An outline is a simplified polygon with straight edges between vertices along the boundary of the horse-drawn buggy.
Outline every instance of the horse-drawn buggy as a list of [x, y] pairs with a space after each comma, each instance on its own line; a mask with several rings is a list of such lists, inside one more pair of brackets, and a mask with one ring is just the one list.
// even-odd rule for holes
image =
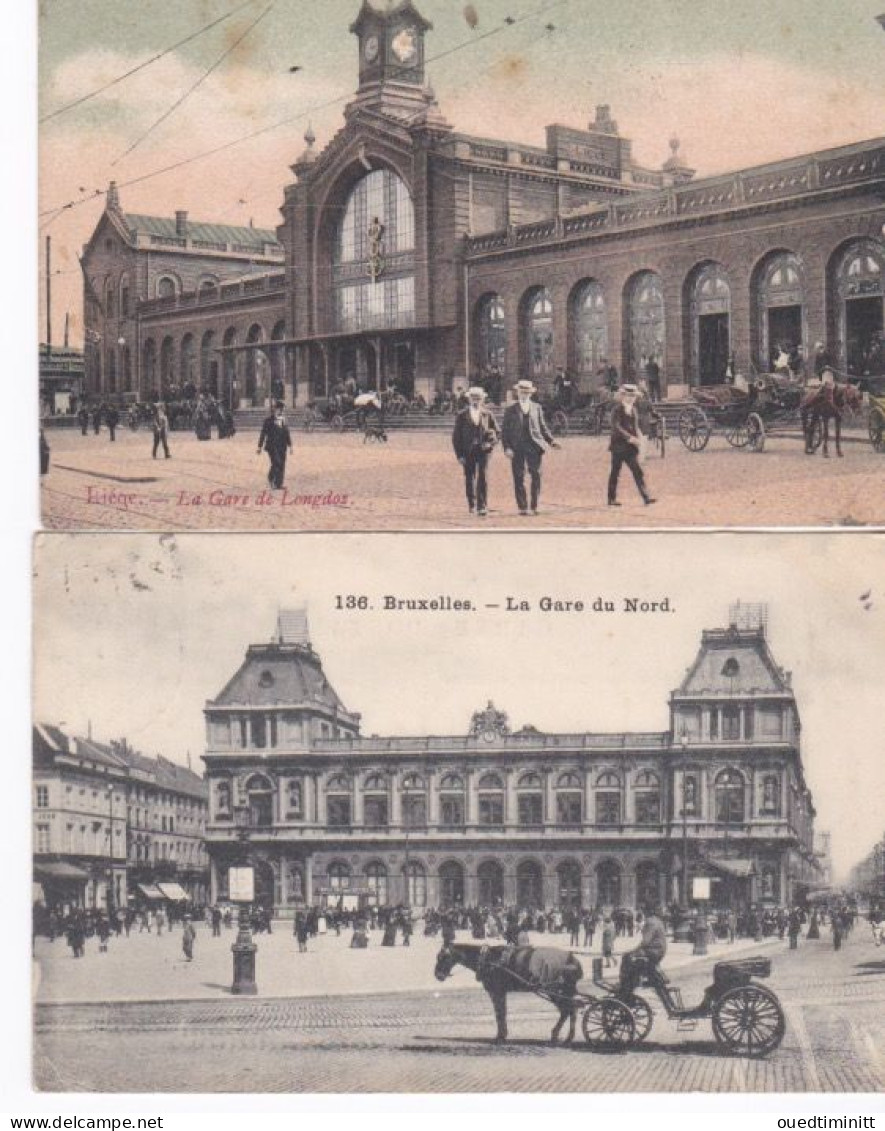
[[365, 440], [387, 440], [384, 428], [384, 408], [378, 393], [366, 393], [355, 396], [339, 395], [312, 400], [306, 407], [303, 422], [304, 429], [309, 432], [314, 431], [319, 425], [326, 424], [335, 434], [350, 430], [362, 432]]
[[710, 1018], [716, 1044], [726, 1054], [762, 1057], [776, 1050], [785, 1034], [785, 1015], [777, 996], [758, 981], [771, 975], [771, 962], [764, 956], [714, 964], [713, 979], [696, 1005], [685, 1005], [679, 988], [671, 983], [658, 966], [642, 956], [623, 955], [620, 978], [615, 982], [604, 979], [601, 958], [593, 959], [592, 981], [602, 995], [582, 993], [576, 989], [583, 976], [582, 966], [573, 953], [552, 948], [448, 942], [439, 953], [434, 972], [439, 981], [445, 980], [458, 963], [473, 971], [491, 999], [497, 1023], [497, 1042], [507, 1040], [506, 994], [526, 991], [547, 1000], [561, 1013], [550, 1037], [555, 1044], [565, 1023], [569, 1021], [568, 1042], [574, 1038], [578, 1013], [586, 1042], [597, 1052], [621, 1052], [648, 1037], [655, 1016], [650, 1003], [636, 991], [647, 986], [656, 996], [668, 1019], [676, 1021], [680, 1030], [694, 1029], [701, 1019]]
[[693, 390], [694, 404], [682, 410], [678, 420], [679, 436], [684, 446], [691, 452], [700, 452], [706, 447], [714, 431], [720, 431], [731, 447], [758, 452], [763, 450], [767, 434], [773, 425], [799, 421], [803, 390], [802, 384], [790, 378], [769, 374], [755, 379], [751, 382], [705, 386]]

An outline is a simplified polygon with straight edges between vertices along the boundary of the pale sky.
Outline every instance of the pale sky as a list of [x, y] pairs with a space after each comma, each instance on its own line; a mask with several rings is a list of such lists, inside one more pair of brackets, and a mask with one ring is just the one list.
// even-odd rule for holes
[[[771, 646], [777, 663], [792, 672], [803, 726], [803, 761], [818, 811], [818, 828], [832, 830], [836, 866], [844, 870], [865, 854], [885, 831], [882, 689], [885, 684], [885, 536], [866, 534], [662, 534], [655, 537], [616, 535], [239, 535], [51, 535], [38, 538], [35, 571], [35, 717], [83, 734], [90, 719], [96, 739], [124, 736], [145, 751], [202, 768], [204, 702], [216, 696], [241, 663], [248, 645], [271, 639], [279, 606], [308, 605], [313, 643], [330, 681], [349, 709], [363, 713], [363, 734], [466, 734], [471, 714], [492, 698], [516, 728], [529, 723], [547, 732], [667, 730], [669, 696], [696, 655], [702, 629], [725, 626], [733, 600], [769, 602]], [[380, 606], [384, 595], [431, 597], [442, 594], [479, 603], [503, 603], [508, 595], [535, 603], [544, 594], [567, 599], [669, 596], [675, 612], [655, 615], [544, 614], [540, 612], [402, 613], [336, 611], [335, 597], [351, 593]]]
[[[474, 31], [467, 25], [461, 0], [420, 0], [418, 7], [435, 25], [427, 37], [428, 73], [443, 110], [457, 130], [544, 145], [544, 126], [554, 121], [585, 128], [597, 103], [609, 103], [623, 135], [633, 139], [635, 159], [657, 168], [669, 155], [668, 138], [679, 136], [684, 157], [702, 176], [885, 134], [885, 34], [875, 21], [885, 0], [678, 0], [473, 0], [480, 21]], [[190, 88], [273, 0], [256, 0], [234, 17], [107, 91], [41, 126], [40, 211], [82, 200], [118, 179], [124, 210], [170, 216], [179, 207], [198, 219], [272, 227], [310, 120], [322, 148], [342, 125], [342, 107], [357, 85], [357, 43], [347, 30], [359, 7], [358, 0], [275, 0], [270, 11], [232, 54], [128, 157], [121, 154]], [[40, 0], [40, 115], [47, 115], [138, 65], [238, 5], [236, 0]], [[53, 339], [59, 343], [66, 309], [72, 313], [72, 340], [81, 342], [81, 280], [76, 258], [102, 212], [103, 198], [63, 211], [41, 234], [41, 273], [44, 234], [53, 240]], [[288, 123], [226, 152], [133, 184], [127, 182], [284, 120]]]

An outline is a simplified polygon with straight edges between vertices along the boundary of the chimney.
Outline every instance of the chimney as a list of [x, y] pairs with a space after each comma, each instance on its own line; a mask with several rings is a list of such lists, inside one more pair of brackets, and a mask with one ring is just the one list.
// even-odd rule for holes
[[121, 208], [117, 184], [114, 180], [110, 181], [106, 196], [106, 209], [120, 212]]
[[178, 210], [175, 214], [176, 232], [179, 237], [187, 237], [188, 231], [188, 212], [184, 210]]

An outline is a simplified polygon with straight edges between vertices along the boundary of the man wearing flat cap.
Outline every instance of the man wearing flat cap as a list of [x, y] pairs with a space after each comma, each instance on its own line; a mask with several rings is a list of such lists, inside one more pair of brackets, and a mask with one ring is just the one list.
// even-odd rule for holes
[[469, 511], [483, 518], [487, 513], [487, 468], [490, 455], [498, 439], [498, 428], [493, 415], [486, 406], [486, 393], [480, 386], [473, 386], [467, 390], [467, 406], [459, 411], [455, 420], [452, 438], [455, 454], [464, 471], [466, 494]]
[[[544, 453], [551, 448], [559, 447], [549, 430], [540, 404], [530, 398], [536, 390], [534, 384], [528, 380], [520, 380], [515, 387], [517, 400], [506, 408], [502, 425], [502, 439], [505, 455], [510, 459], [517, 506], [521, 515], [528, 515], [530, 506], [532, 515], [537, 514], [541, 483], [541, 466]], [[527, 468], [530, 478], [530, 498], [526, 499], [525, 472]]]
[[611, 415], [611, 437], [610, 441], [611, 469], [608, 484], [608, 506], [621, 506], [617, 499], [617, 486], [622, 465], [626, 464], [632, 473], [638, 490], [645, 504], [649, 505], [657, 501], [649, 495], [642, 469], [639, 463], [640, 437], [639, 417], [636, 408], [639, 391], [637, 385], [628, 383], [621, 386], [617, 394], [616, 403]]

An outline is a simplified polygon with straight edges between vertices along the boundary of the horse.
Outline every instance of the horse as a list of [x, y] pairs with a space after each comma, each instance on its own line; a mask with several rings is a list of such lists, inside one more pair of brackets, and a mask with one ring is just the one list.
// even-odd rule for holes
[[565, 1021], [570, 1021], [566, 1044], [574, 1039], [578, 1004], [575, 998], [576, 985], [583, 976], [583, 969], [573, 953], [552, 948], [461, 943], [450, 943], [443, 946], [437, 957], [434, 973], [437, 980], [443, 981], [449, 977], [455, 965], [460, 964], [473, 971], [491, 999], [497, 1024], [496, 1043], [507, 1040], [507, 994], [523, 992], [542, 993], [560, 1010], [559, 1019], [551, 1033], [551, 1043], [556, 1043]]
[[834, 422], [834, 435], [837, 457], [841, 458], [843, 454], [841, 447], [841, 429], [843, 413], [847, 409], [853, 409], [861, 403], [861, 394], [853, 384], [828, 384], [824, 383], [807, 394], [800, 403], [800, 413], [802, 428], [805, 438], [805, 454], [814, 454], [815, 449], [813, 440], [818, 421], [822, 423], [823, 437], [823, 456], [829, 458], [828, 444], [830, 419]]

